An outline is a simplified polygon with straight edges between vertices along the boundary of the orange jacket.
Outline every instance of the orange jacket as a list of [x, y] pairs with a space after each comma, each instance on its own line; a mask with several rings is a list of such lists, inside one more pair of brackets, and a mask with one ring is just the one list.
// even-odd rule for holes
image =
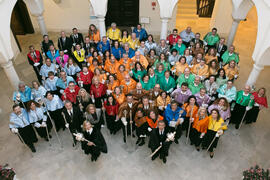
[[157, 122], [153, 122], [153, 120], [148, 117], [146, 117], [147, 122], [150, 128], [151, 126], [152, 130], [153, 128], [157, 128], [158, 122], [164, 119], [162, 116], [158, 116], [157, 120], [155, 121]]
[[209, 121], [209, 117], [207, 116], [203, 119], [199, 120], [199, 118], [198, 113], [194, 119], [193, 126], [191, 126], [199, 132], [202, 133], [206, 133], [208, 128]]

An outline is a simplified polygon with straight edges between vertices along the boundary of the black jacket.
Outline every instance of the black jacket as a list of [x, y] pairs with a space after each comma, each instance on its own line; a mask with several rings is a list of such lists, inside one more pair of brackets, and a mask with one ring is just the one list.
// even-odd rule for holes
[[153, 150], [157, 149], [160, 145], [161, 142], [163, 144], [161, 145], [166, 145], [170, 143], [171, 142], [166, 142], [167, 136], [167, 134], [169, 131], [167, 127], [165, 127], [163, 134], [164, 135], [160, 135], [159, 133], [159, 129], [157, 128], [153, 129], [150, 135], [149, 144], [148, 143], [149, 148], [151, 148]]
[[59, 39], [58, 37], [58, 46], [59, 50], [63, 51], [66, 50], [67, 50], [69, 54], [71, 53], [72, 43], [71, 39], [68, 37], [67, 36], [65, 42], [62, 41], [64, 40], [60, 37]]
[[84, 41], [83, 40], [83, 35], [80, 33], [78, 33], [78, 37], [77, 38], [72, 34], [71, 33], [70, 38], [72, 42], [72, 44], [76, 43], [74, 44], [80, 44], [81, 46]]
[[69, 123], [69, 127], [71, 131], [75, 131], [82, 132], [82, 130], [81, 126], [83, 123], [83, 115], [79, 108], [75, 106], [73, 106], [73, 109], [72, 118], [69, 114], [66, 108], [63, 108], [63, 112], [65, 116], [67, 123]]

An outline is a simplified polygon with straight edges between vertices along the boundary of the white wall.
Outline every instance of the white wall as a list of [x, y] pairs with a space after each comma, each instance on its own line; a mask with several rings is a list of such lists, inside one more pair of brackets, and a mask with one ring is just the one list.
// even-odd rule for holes
[[[150, 24], [145, 24], [145, 27], [148, 32], [155, 35], [160, 35], [161, 26], [160, 13], [159, 5], [157, 1], [155, 0], [140, 0], [140, 18], [143, 17], [149, 17], [150, 19]], [[172, 19], [169, 21], [168, 26], [168, 30], [170, 30], [170, 31], [175, 27], [176, 15], [177, 9], [177, 5], [176, 5], [173, 12]], [[152, 2], [156, 2], [156, 6], [155, 10], [152, 10]]]

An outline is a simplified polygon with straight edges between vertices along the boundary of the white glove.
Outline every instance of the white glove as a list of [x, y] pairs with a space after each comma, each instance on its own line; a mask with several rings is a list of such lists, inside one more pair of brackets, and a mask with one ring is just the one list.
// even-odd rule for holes
[[45, 121], [43, 121], [41, 125], [42, 127], [46, 127], [47, 126]]
[[223, 134], [223, 130], [219, 130], [216, 132], [220, 135], [219, 136]]
[[66, 128], [69, 128], [69, 124], [67, 122], [65, 125]]
[[161, 110], [163, 110], [163, 106], [161, 106], [157, 107]]
[[109, 76], [111, 74], [108, 72], [107, 71], [106, 76]]
[[173, 75], [176, 71], [176, 69], [172, 70], [172, 71]]
[[215, 99], [215, 97], [211, 97], [211, 101], [214, 101]]
[[101, 83], [104, 84], [105, 82], [105, 80], [103, 78]]
[[41, 53], [44, 55], [42, 56], [45, 56], [45, 52]]
[[217, 137], [221, 136], [218, 134], [218, 131], [215, 136]]
[[207, 108], [208, 106], [208, 104], [202, 104], [202, 108], [203, 107]]
[[248, 111], [253, 107], [248, 106], [246, 107], [246, 111]]
[[191, 118], [190, 121], [192, 124], [194, 122], [194, 118]]
[[206, 133], [201, 133], [200, 138], [203, 138], [205, 134]]
[[234, 78], [237, 79], [238, 77], [238, 75], [234, 75]]
[[122, 117], [121, 120], [125, 127], [126, 125], [127, 127], [127, 122], [125, 117]]
[[34, 63], [34, 65], [35, 67], [41, 64], [39, 63]]
[[64, 53], [67, 53], [69, 51], [65, 50], [64, 49]]
[[152, 128], [148, 127], [148, 131], [151, 132], [152, 130]]
[[38, 128], [42, 127], [41, 126], [41, 124], [37, 122], [35, 122], [34, 126]]
[[184, 121], [184, 119], [183, 118], [179, 118], [180, 123], [181, 125]]
[[77, 43], [73, 43], [73, 46], [77, 45], [75, 44]]
[[63, 94], [64, 92], [63, 88], [62, 90], [61, 88], [60, 93]]
[[107, 90], [106, 92], [109, 96], [112, 92], [111, 90]]
[[12, 133], [16, 134], [17, 132], [18, 134], [18, 129], [17, 128], [13, 128], [11, 129]]

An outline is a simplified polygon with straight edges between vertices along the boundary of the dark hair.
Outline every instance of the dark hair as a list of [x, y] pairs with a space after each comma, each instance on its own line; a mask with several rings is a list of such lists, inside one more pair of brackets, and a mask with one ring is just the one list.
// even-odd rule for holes
[[128, 30], [124, 29], [122, 31], [121, 37], [123, 37], [125, 31], [126, 33], [127, 31], [127, 36], [128, 38], [129, 34]]
[[216, 109], [212, 109], [210, 113], [211, 115], [213, 111], [216, 111], [218, 115], [217, 119], [217, 123], [219, 121], [221, 117], [218, 109], [214, 108]]
[[185, 61], [186, 64], [186, 57], [185, 56], [181, 56], [178, 61], [181, 62], [179, 61], [183, 58]]
[[46, 33], [44, 36], [43, 34], [43, 39], [47, 36], [48, 38], [48, 35]]
[[116, 101], [114, 97], [112, 96], [114, 95], [108, 95], [107, 100], [106, 106], [107, 104], [109, 107], [110, 104], [108, 99], [111, 97], [113, 98], [113, 100], [112, 105], [116, 105]]
[[152, 34], [149, 34], [147, 38], [147, 41], [150, 36], [152, 38], [152, 42], [155, 42]]
[[54, 77], [54, 72], [50, 71], [48, 73], [48, 77], [53, 75]]
[[72, 31], [76, 30], [78, 29], [74, 27], [72, 30], [74, 30]]
[[27, 102], [26, 106], [28, 113], [30, 111], [30, 107], [32, 103], [34, 103], [36, 107], [40, 107], [40, 104], [32, 100], [31, 100]]
[[165, 53], [161, 53], [159, 57], [159, 62], [161, 58], [161, 55], [164, 55], [165, 59], [164, 57], [164, 60], [167, 61], [167, 57]]
[[188, 83], [187, 82], [183, 82], [181, 85], [181, 87], [184, 86], [188, 87]]
[[177, 101], [173, 100], [173, 102], [172, 100], [170, 104], [172, 104], [170, 105], [174, 104], [178, 105]]
[[221, 78], [226, 79], [226, 73], [224, 69], [222, 68], [221, 68], [218, 70], [217, 77], [218, 78], [221, 71], [225, 72], [224, 73], [223, 77]]
[[134, 96], [130, 93], [126, 94], [126, 97], [131, 97], [129, 96], [133, 97]]
[[16, 107], [20, 106], [19, 107], [21, 106], [18, 104], [14, 104], [12, 107], [13, 111]]
[[188, 96], [190, 97], [188, 98], [186, 103], [189, 105], [190, 99], [194, 98], [195, 100], [195, 104], [198, 108], [200, 106], [197, 104], [197, 100], [195, 96], [194, 95], [190, 95], [192, 96]]
[[[89, 35], [93, 33], [94, 34], [98, 33], [97, 32], [97, 29], [95, 25], [94, 24], [90, 24], [89, 29], [88, 35], [89, 33]], [[92, 32], [91, 27], [92, 25], [94, 28], [94, 30]]]
[[163, 123], [166, 127], [166, 124], [164, 120], [160, 120], [158, 123], [158, 124]]
[[175, 49], [173, 49], [172, 48], [171, 53], [176, 52], [177, 53], [179, 52]]
[[136, 112], [137, 115], [137, 112], [140, 112], [138, 111], [142, 112], [143, 116], [145, 116], [145, 111], [144, 113], [143, 108], [138, 108]]
[[48, 95], [51, 94], [53, 97], [54, 95], [52, 91], [47, 91], [45, 95], [46, 99]]
[[210, 74], [209, 79], [212, 77], [214, 77], [214, 78], [216, 82], [216, 76], [215, 75], [211, 75]]
[[217, 28], [212, 28], [212, 32], [213, 30], [217, 31]]
[[155, 51], [154, 52], [156, 56], [156, 50], [154, 49], [150, 49], [148, 53], [149, 56], [151, 53], [151, 51]]
[[144, 68], [140, 62], [136, 62], [134, 67], [136, 74], [137, 72], [137, 65], [139, 64], [141, 68], [141, 72], [142, 70], [143, 72]]
[[178, 32], [178, 29], [173, 29], [173, 32], [176, 31]]
[[111, 75], [114, 79], [115, 81], [117, 79], [115, 75], [113, 74], [108, 74], [107, 79], [108, 81], [109, 79], [109, 78]]

